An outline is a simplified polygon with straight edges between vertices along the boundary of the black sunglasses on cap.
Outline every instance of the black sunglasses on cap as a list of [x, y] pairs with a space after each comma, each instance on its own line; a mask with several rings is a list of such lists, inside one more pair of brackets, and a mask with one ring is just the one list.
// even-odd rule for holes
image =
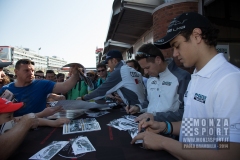
[[136, 56], [141, 57], [145, 57], [143, 58], [150, 57], [157, 57], [155, 55], [147, 54], [149, 53], [140, 52], [136, 52]]
[[136, 52], [136, 57], [135, 58], [137, 61], [144, 58], [153, 57], [158, 57], [156, 55], [152, 55], [147, 53], [141, 52]]

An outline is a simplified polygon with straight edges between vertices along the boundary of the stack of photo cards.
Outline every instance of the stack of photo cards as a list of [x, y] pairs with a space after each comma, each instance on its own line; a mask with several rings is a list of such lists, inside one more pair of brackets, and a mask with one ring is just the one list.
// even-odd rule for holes
[[78, 117], [79, 117], [85, 113], [86, 109], [77, 109], [75, 110], [64, 110], [56, 113], [52, 115], [47, 117], [47, 119], [54, 119], [63, 118], [74, 119]]
[[70, 139], [69, 143], [63, 148], [59, 151], [58, 155], [62, 157], [67, 158], [76, 159], [81, 157], [85, 155], [85, 153], [89, 152], [96, 151], [95, 149], [87, 137], [82, 136], [78, 136], [77, 138]]
[[35, 154], [31, 157], [29, 159], [45, 160], [49, 160], [60, 151], [63, 147], [69, 143], [68, 141], [53, 141], [53, 142]]
[[94, 131], [101, 130], [101, 128], [99, 124], [95, 118], [85, 118], [87, 119], [83, 119], [71, 120], [70, 123], [66, 124], [63, 125], [63, 134], [71, 134], [75, 133], [84, 132]]
[[111, 112], [105, 111], [92, 111], [88, 110], [84, 112], [88, 115], [86, 116], [93, 117], [99, 117], [109, 113]]

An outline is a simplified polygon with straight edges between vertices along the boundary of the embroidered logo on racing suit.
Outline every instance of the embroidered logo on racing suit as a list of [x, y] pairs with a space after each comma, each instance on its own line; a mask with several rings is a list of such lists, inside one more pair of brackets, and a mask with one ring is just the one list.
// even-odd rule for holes
[[157, 84], [157, 81], [155, 80], [150, 83], [152, 84]]
[[206, 98], [208, 98], [204, 95], [198, 94], [200, 93], [195, 93], [194, 98], [196, 100], [200, 102], [205, 104]]
[[139, 77], [139, 74], [136, 72], [130, 72], [130, 75], [133, 77]]
[[170, 86], [172, 82], [163, 81], [162, 84], [163, 85], [165, 85]]

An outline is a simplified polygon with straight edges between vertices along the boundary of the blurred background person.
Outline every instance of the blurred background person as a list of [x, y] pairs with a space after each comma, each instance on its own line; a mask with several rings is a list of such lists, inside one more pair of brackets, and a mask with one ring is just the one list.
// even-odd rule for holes
[[46, 73], [46, 80], [54, 81], [55, 83], [56, 75], [53, 70], [47, 70]]
[[98, 77], [96, 85], [96, 89], [97, 88], [104, 82], [105, 82], [106, 78], [107, 80], [108, 75], [107, 68], [106, 64], [100, 63], [97, 65], [97, 71]]
[[91, 80], [94, 86], [94, 88], [93, 88], [89, 90], [88, 89], [88, 93], [97, 88], [97, 83], [98, 75], [92, 70], [90, 71], [86, 74], [89, 79]]
[[61, 73], [58, 73], [56, 77], [57, 78], [57, 82], [64, 82], [65, 78], [65, 74]]
[[[80, 97], [86, 95], [88, 92], [88, 86], [84, 81], [83, 79], [80, 79], [76, 84], [67, 94], [67, 100], [76, 100], [77, 97]], [[85, 67], [84, 66], [80, 64], [76, 64], [77, 67], [81, 69], [81, 70], [84, 75], [85, 69]], [[72, 67], [70, 67], [69, 70], [69, 74], [68, 74], [70, 78], [72, 75]]]
[[45, 73], [41, 70], [39, 70], [35, 72], [35, 76], [34, 74], [36, 80], [38, 80], [45, 79], [44, 74]]
[[1, 88], [5, 85], [10, 83], [10, 79], [9, 78], [5, 73], [3, 70], [3, 68], [0, 68], [0, 88]]

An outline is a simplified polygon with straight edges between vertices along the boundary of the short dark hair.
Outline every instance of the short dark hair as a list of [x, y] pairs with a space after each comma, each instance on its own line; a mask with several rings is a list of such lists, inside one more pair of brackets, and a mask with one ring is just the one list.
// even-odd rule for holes
[[107, 69], [106, 64], [100, 63], [97, 65], [97, 68], [105, 68], [106, 70], [106, 67]]
[[56, 77], [58, 78], [62, 76], [66, 77], [64, 76], [66, 75], [62, 73], [58, 73]]
[[148, 62], [152, 62], [154, 63], [156, 57], [159, 56], [163, 62], [164, 60], [165, 62], [165, 59], [161, 51], [161, 50], [151, 43], [146, 43], [148, 44], [143, 44], [138, 50], [137, 52], [146, 54], [151, 55], [147, 57], [145, 56], [141, 56], [137, 54], [136, 55], [135, 59], [138, 61], [144, 58], [146, 58], [147, 63]]
[[34, 73], [45, 73], [41, 70], [39, 70]]
[[28, 59], [21, 59], [17, 61], [15, 67], [15, 69], [19, 69], [21, 64], [26, 64], [31, 65], [29, 64], [34, 65], [36, 64], [32, 61]]
[[46, 74], [50, 73], [51, 75], [51, 73], [55, 74], [56, 73], [52, 70], [48, 70], [47, 69]]
[[140, 72], [141, 72], [141, 68], [139, 64], [136, 60], [132, 59], [133, 60], [127, 60], [126, 63], [133, 63], [134, 64], [134, 68], [137, 68], [137, 71]]
[[[200, 28], [202, 32], [201, 36], [204, 41], [207, 45], [216, 47], [217, 43], [218, 36], [219, 30], [215, 28], [212, 26], [208, 28], [198, 27]], [[181, 35], [187, 40], [185, 41], [189, 41], [190, 37], [190, 36], [192, 33], [194, 29], [194, 28], [186, 30], [185, 30], [180, 33], [180, 35]]]

